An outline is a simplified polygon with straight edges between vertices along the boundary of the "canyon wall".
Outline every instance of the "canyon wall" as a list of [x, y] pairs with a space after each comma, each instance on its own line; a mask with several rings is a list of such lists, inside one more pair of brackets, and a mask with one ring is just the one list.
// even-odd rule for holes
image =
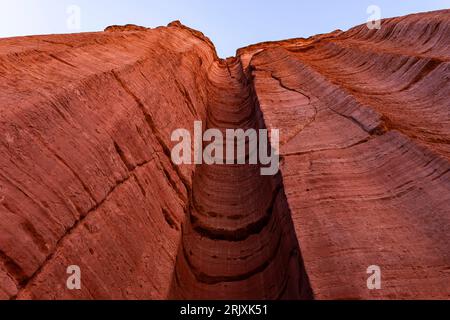
[[[109, 27], [104, 32], [0, 39], [0, 299], [365, 299], [450, 298], [450, 9], [384, 20], [380, 30], [369, 30], [366, 25], [314, 37], [256, 44], [239, 50], [236, 58], [219, 59], [209, 38], [176, 22], [152, 30], [131, 25]], [[176, 165], [171, 162], [172, 132], [180, 127], [192, 130], [195, 120], [203, 121], [204, 129], [281, 129], [281, 169], [275, 177], [260, 176], [260, 165]], [[80, 266], [82, 273], [82, 290], [69, 290], [66, 285], [68, 266]], [[382, 290], [367, 289], [367, 268], [374, 265], [382, 269]]]

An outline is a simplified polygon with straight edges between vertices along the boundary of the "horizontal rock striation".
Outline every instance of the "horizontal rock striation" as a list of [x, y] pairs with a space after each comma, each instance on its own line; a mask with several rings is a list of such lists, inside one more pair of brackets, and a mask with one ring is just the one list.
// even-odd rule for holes
[[[259, 165], [204, 165], [197, 167], [194, 177], [190, 209], [183, 231], [183, 236], [179, 251], [171, 298], [180, 299], [291, 299], [310, 298], [311, 294], [309, 284], [302, 265], [301, 256], [280, 176], [270, 177], [261, 175]], [[225, 129], [264, 129], [265, 127], [254, 93], [239, 60], [230, 59], [210, 70], [210, 78], [207, 123], [206, 129], [220, 128], [225, 136]]]
[[[202, 39], [194, 37], [187, 30], [171, 27], [145, 31], [127, 31], [59, 36], [46, 36], [2, 40], [0, 45], [1, 99], [1, 183], [0, 279], [0, 297], [6, 299], [162, 299], [168, 296], [183, 224], [186, 214], [193, 167], [173, 165], [170, 159], [171, 132], [180, 127], [190, 128], [194, 120], [205, 118], [207, 69], [216, 59]], [[69, 291], [66, 287], [66, 268], [71, 265], [79, 265], [82, 271], [82, 290]]]
[[[239, 50], [236, 58], [219, 59], [209, 38], [175, 21], [167, 27], [148, 29], [132, 25], [108, 27], [104, 32], [0, 39], [0, 299], [414, 299], [450, 299], [450, 10], [445, 10], [383, 20], [381, 30], [369, 30], [366, 25], [309, 38], [257, 44]], [[198, 119], [209, 129], [281, 129], [281, 172], [274, 177], [260, 176], [260, 165], [176, 165], [171, 162], [172, 132], [180, 128], [192, 129]], [[366, 269], [374, 264], [382, 270], [382, 290], [368, 290]], [[82, 271], [82, 290], [67, 289], [67, 266], [78, 265]]]
[[[282, 128], [282, 173], [286, 193], [306, 269], [315, 299], [408, 299], [450, 299], [450, 165], [449, 161], [450, 107], [450, 13], [449, 10], [384, 20], [379, 31], [362, 26], [315, 41], [293, 40], [288, 44], [259, 48], [241, 49], [240, 56], [252, 57], [249, 66], [253, 73], [255, 90], [268, 127]], [[379, 266], [382, 271], [382, 290], [368, 290], [366, 284], [368, 266]]]

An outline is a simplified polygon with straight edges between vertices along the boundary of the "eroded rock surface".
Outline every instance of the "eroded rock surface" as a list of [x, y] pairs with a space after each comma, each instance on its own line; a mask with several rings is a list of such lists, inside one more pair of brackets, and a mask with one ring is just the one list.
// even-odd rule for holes
[[[258, 44], [239, 50], [236, 58], [218, 59], [212, 42], [201, 33], [175, 22], [166, 27], [148, 29], [132, 25], [109, 27], [106, 32], [0, 39], [0, 299], [349, 299], [450, 298], [450, 10], [446, 10], [384, 20], [380, 30], [369, 30], [365, 25], [316, 37]], [[275, 177], [262, 177], [258, 165], [175, 166], [170, 159], [172, 132], [179, 128], [193, 129], [194, 120], [202, 120], [206, 128], [281, 129], [281, 172]], [[67, 266], [78, 265], [82, 271], [82, 290], [67, 290]], [[367, 289], [367, 267], [375, 265], [382, 269], [382, 290]]]

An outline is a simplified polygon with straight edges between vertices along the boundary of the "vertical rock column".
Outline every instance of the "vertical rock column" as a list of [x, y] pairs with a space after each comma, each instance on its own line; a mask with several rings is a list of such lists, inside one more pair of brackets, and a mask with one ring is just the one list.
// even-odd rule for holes
[[[184, 225], [182, 241], [179, 250], [170, 298], [179, 299], [289, 299], [311, 298], [308, 281], [303, 269], [300, 252], [291, 219], [280, 176], [261, 176], [260, 165], [199, 165], [194, 177], [189, 214]], [[221, 130], [225, 134], [226, 129], [259, 129], [265, 127], [251, 86], [238, 59], [217, 62], [211, 70], [210, 76], [208, 116], [206, 127]]]

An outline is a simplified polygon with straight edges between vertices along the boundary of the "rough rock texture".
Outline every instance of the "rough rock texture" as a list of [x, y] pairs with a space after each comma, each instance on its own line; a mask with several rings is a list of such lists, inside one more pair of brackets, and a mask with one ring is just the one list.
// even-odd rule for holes
[[[316, 37], [258, 44], [239, 50], [236, 58], [218, 59], [213, 44], [202, 34], [175, 22], [166, 27], [148, 29], [132, 25], [110, 27], [99, 33], [11, 38], [0, 41], [0, 299], [352, 299], [450, 298], [450, 9], [382, 21], [382, 30], [369, 30], [365, 25]], [[207, 128], [281, 128], [281, 171], [276, 177], [262, 177], [257, 165], [176, 166], [170, 161], [171, 134], [176, 128], [192, 128], [195, 120], [202, 120]], [[382, 271], [382, 290], [369, 291], [367, 287], [367, 267], [378, 264]], [[82, 290], [67, 290], [67, 266], [80, 265], [82, 272]]]
[[[191, 197], [189, 214], [184, 226], [182, 240], [179, 250], [171, 298], [178, 299], [289, 299], [310, 298], [311, 294], [300, 256], [300, 252], [280, 176], [270, 177], [261, 175], [259, 165], [205, 165], [199, 165], [195, 172]], [[214, 65], [210, 72], [207, 124], [207, 129], [214, 128], [225, 129], [261, 129], [265, 128], [254, 93], [238, 59], [230, 59], [221, 65]]]

